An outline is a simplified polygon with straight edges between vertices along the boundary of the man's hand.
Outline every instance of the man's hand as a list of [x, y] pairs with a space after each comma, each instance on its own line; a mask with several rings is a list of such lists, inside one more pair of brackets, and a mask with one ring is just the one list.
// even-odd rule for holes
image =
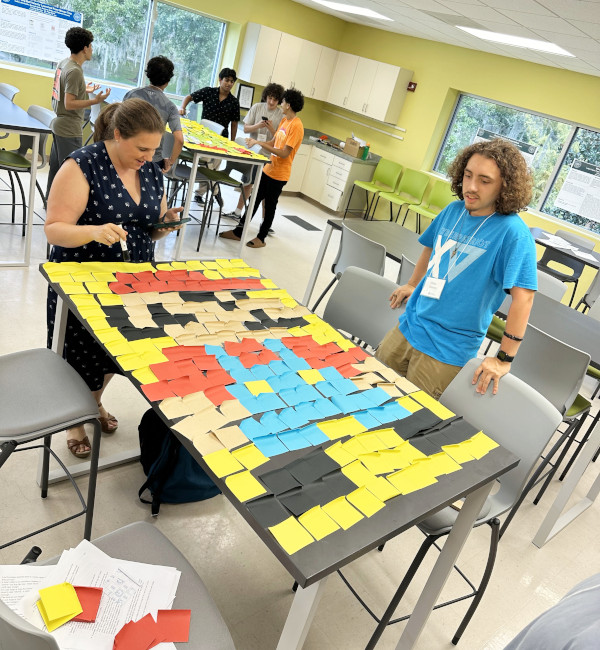
[[163, 159], [163, 164], [162, 173], [167, 174], [170, 170], [173, 164], [171, 159], [170, 158], [167, 158]]
[[249, 149], [250, 148], [256, 144], [257, 144], [258, 141], [252, 138], [247, 138], [246, 141], [246, 145]]
[[93, 93], [100, 88], [100, 84], [96, 83], [95, 85], [93, 82], [88, 82], [86, 85], [86, 91], [88, 94]]
[[401, 286], [394, 291], [389, 298], [390, 302], [390, 307], [393, 309], [398, 308], [406, 301], [410, 298], [415, 289], [412, 285], [407, 284]]
[[96, 97], [96, 104], [101, 104], [110, 94], [111, 90], [112, 89], [108, 88], [104, 91], [102, 91], [98, 93], [95, 97]]
[[185, 116], [187, 111], [187, 109], [183, 107], [179, 108], [179, 111], [178, 111], [181, 116]]
[[494, 357], [485, 357], [482, 362], [476, 370], [472, 380], [473, 385], [477, 384], [476, 391], [482, 395], [486, 393], [490, 382], [493, 382], [493, 387], [492, 394], [497, 395], [500, 378], [509, 373], [511, 368], [511, 363], [507, 362], [503, 362]]

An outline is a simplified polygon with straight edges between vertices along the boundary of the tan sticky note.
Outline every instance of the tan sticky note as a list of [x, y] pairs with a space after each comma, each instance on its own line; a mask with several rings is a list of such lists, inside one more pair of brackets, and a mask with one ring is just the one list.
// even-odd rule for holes
[[217, 452], [225, 448], [224, 446], [220, 441], [211, 431], [206, 433], [200, 433], [194, 436], [192, 441], [196, 449], [200, 452], [202, 456], [206, 456], [214, 452]]
[[232, 426], [224, 427], [216, 431], [215, 434], [223, 444], [227, 448], [231, 450], [248, 442], [248, 439], [239, 427], [233, 424]]

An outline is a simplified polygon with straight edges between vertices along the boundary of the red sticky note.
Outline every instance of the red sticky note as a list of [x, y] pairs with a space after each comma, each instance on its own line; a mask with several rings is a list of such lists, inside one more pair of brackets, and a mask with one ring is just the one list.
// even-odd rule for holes
[[170, 360], [175, 361], [185, 359], [190, 359], [197, 355], [201, 356], [206, 354], [204, 345], [200, 346], [176, 346], [165, 348], [162, 353]]
[[337, 367], [338, 372], [345, 378], [353, 377], [362, 373], [351, 365], [353, 364], [346, 364], [341, 366]]
[[331, 365], [329, 364], [323, 360], [316, 357], [308, 357], [304, 360], [314, 369], [319, 369], [323, 368], [328, 367]]
[[118, 283], [129, 284], [130, 284], [136, 280], [135, 276], [134, 275], [130, 273], [116, 272], [115, 276]]
[[177, 280], [187, 280], [188, 278], [188, 271], [185, 269], [175, 269], [170, 272], [171, 274], [171, 278]]
[[220, 364], [217, 359], [215, 355], [198, 355], [193, 357], [193, 362], [197, 369], [204, 370], [218, 370], [222, 369]]
[[206, 378], [208, 385], [212, 386], [233, 384], [237, 382], [223, 369], [217, 370], [208, 370], [206, 373]]
[[149, 384], [145, 384], [140, 387], [149, 401], [157, 401], [175, 396], [175, 394], [169, 386], [169, 382], [164, 380], [162, 381], [156, 382]]
[[145, 272], [141, 272], [135, 273], [135, 277], [140, 281], [143, 282], [150, 282], [154, 280], [154, 273], [151, 271], [143, 271]]
[[136, 622], [130, 622], [124, 625], [115, 637], [113, 650], [147, 650], [160, 642], [159, 637], [158, 627], [151, 614], [148, 614]]
[[84, 611], [71, 620], [75, 621], [94, 622], [96, 618], [100, 603], [103, 590], [103, 588], [83, 586], [74, 586], [78, 598]]
[[205, 389], [204, 393], [209, 400], [216, 406], [220, 406], [224, 401], [236, 399], [230, 394], [224, 386], [219, 385], [217, 386], [213, 386]]
[[186, 283], [182, 280], [170, 280], [164, 284], [168, 285], [166, 290], [175, 292], [184, 291], [186, 290]]
[[133, 290], [139, 293], [143, 293], [147, 292], [156, 291], [152, 287], [150, 283], [146, 282], [135, 282], [131, 285]]
[[362, 361], [368, 357], [369, 355], [365, 350], [359, 347], [354, 347], [356, 348], [352, 348], [347, 352], [349, 352], [354, 355], [354, 356], [357, 361]]
[[163, 642], [182, 643], [189, 642], [189, 632], [191, 617], [191, 610], [158, 610], [157, 615], [158, 638]]
[[155, 278], [160, 281], [168, 281], [172, 277], [170, 271], [162, 270], [158, 270], [154, 275]]
[[126, 284], [118, 282], [109, 283], [109, 288], [113, 293], [121, 295], [121, 294], [125, 294], [134, 292], [134, 289], [130, 286]]

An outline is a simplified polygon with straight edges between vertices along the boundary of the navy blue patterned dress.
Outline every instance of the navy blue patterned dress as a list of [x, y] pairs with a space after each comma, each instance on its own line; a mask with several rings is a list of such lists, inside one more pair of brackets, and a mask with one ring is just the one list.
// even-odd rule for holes
[[[98, 142], [73, 152], [69, 157], [75, 160], [90, 186], [90, 193], [86, 208], [77, 223], [81, 225], [99, 225], [112, 222], [121, 225], [128, 233], [127, 244], [132, 262], [149, 262], [153, 260], [152, 223], [159, 221], [161, 200], [164, 192], [163, 174], [155, 163], [145, 163], [139, 171], [141, 195], [140, 204], [135, 203], [124, 186], [109, 157], [104, 142]], [[75, 317], [69, 312], [65, 337], [64, 357], [78, 372], [93, 392], [102, 388], [105, 374], [120, 372], [116, 365]], [[123, 261], [122, 252], [119, 242], [110, 247], [94, 241], [76, 248], [53, 247], [49, 261], [57, 262], [72, 261], [78, 262], [95, 261], [108, 262]], [[47, 304], [48, 347], [51, 347], [57, 300], [56, 292], [49, 288]]]

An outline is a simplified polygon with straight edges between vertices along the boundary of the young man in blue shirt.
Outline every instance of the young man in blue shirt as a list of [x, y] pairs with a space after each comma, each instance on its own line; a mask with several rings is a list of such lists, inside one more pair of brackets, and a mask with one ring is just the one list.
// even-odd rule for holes
[[498, 138], [491, 141], [476, 143], [464, 149], [453, 162], [448, 172], [454, 192], [460, 200], [452, 203], [443, 210], [420, 238], [424, 248], [409, 282], [395, 290], [390, 299], [391, 308], [395, 308], [408, 301], [398, 327], [389, 331], [375, 354], [378, 358], [437, 399], [465, 363], [476, 356], [492, 317], [507, 293], [511, 293], [512, 301], [507, 317], [505, 333], [497, 357], [485, 357], [472, 378], [478, 393], [485, 393], [491, 382], [496, 394], [500, 378], [510, 370], [512, 360], [524, 335], [537, 285], [537, 271], [535, 243], [526, 225], [516, 213], [526, 207], [531, 199], [532, 177], [520, 152], [508, 141]]

